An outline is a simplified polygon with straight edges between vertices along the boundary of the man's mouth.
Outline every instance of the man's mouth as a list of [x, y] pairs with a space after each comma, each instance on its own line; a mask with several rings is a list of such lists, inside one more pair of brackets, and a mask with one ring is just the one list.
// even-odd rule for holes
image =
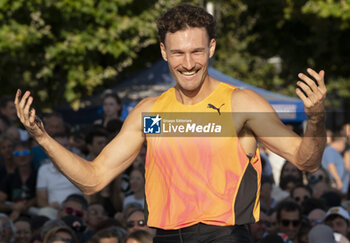
[[179, 71], [181, 74], [187, 77], [192, 77], [197, 74], [197, 73], [199, 70], [200, 69], [193, 71], [190, 72], [186, 71]]

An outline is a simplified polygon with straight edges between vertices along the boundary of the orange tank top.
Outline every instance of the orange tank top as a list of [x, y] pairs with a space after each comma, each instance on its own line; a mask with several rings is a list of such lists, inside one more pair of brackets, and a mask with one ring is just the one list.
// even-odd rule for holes
[[[260, 156], [257, 150], [255, 157], [249, 159], [242, 148], [235, 133], [228, 137], [175, 137], [147, 136], [146, 174], [145, 172], [146, 183], [145, 187], [146, 199], [149, 214], [147, 222], [149, 226], [165, 229], [177, 229], [193, 225], [200, 222], [205, 224], [222, 226], [247, 224], [256, 222], [259, 218], [260, 205], [259, 201], [261, 170]], [[223, 83], [219, 83], [212, 93], [200, 102], [194, 105], [185, 105], [177, 101], [174, 88], [169, 89], [158, 98], [152, 108], [152, 113], [163, 112], [219, 112], [209, 106], [220, 107], [220, 112], [231, 112], [231, 94], [236, 87]]]

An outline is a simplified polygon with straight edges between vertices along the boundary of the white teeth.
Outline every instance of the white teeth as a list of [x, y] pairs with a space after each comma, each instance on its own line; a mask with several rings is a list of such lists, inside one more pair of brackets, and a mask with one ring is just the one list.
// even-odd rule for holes
[[183, 75], [187, 76], [191, 76], [195, 74], [196, 74], [195, 70], [194, 72], [182, 72]]

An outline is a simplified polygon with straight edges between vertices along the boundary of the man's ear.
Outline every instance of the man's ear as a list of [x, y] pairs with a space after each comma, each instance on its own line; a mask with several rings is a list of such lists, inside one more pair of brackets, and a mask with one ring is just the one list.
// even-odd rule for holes
[[209, 47], [209, 58], [210, 58], [214, 55], [216, 46], [216, 41], [214, 38], [210, 40]]
[[161, 54], [164, 60], [167, 61], [167, 56], [166, 52], [165, 45], [162, 41], [160, 44]]

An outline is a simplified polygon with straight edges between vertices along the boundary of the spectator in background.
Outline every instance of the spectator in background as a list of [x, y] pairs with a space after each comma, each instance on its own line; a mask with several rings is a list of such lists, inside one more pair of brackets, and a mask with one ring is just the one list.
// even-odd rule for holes
[[340, 191], [343, 195], [347, 194], [349, 185], [349, 174], [346, 170], [344, 160], [341, 153], [345, 148], [346, 144], [346, 138], [343, 136], [341, 136], [337, 133], [334, 134], [333, 140], [325, 149], [322, 159], [322, 165], [329, 173], [334, 183], [333, 187]]
[[301, 207], [303, 203], [303, 202], [308, 199], [311, 198], [312, 194], [312, 192], [311, 188], [306, 185], [300, 184], [298, 184], [292, 189], [291, 194], [291, 198], [293, 198]]
[[151, 234], [149, 232], [142, 230], [137, 230], [128, 235], [127, 240], [126, 238], [126, 243], [151, 243], [153, 242], [153, 238]]
[[[51, 207], [58, 210], [61, 204], [65, 198], [72, 194], [82, 194], [82, 192], [73, 184], [55, 167], [51, 161], [47, 161], [49, 162], [40, 166], [38, 173], [38, 177], [36, 187], [37, 201], [39, 208], [46, 207]], [[69, 143], [67, 135], [64, 133], [53, 134], [53, 138], [63, 146], [69, 149]]]
[[85, 140], [89, 151], [88, 157], [87, 155], [86, 159], [90, 161], [91, 161], [95, 159], [106, 145], [107, 145], [108, 141], [108, 134], [106, 130], [102, 127], [100, 127], [94, 126], [88, 133]]
[[1, 135], [0, 138], [0, 154], [2, 158], [2, 162], [3, 162], [0, 166], [0, 183], [1, 185], [1, 181], [5, 178], [5, 176], [14, 172], [16, 167], [14, 160], [13, 154], [14, 148], [14, 143], [12, 139], [7, 135]]
[[137, 230], [145, 230], [151, 232], [153, 231], [147, 226], [145, 218], [144, 211], [139, 209], [135, 209], [134, 211], [130, 212], [127, 218], [126, 223], [127, 228], [129, 233], [133, 232]]
[[330, 191], [333, 190], [330, 185], [329, 185], [323, 181], [318, 181], [320, 182], [317, 182], [311, 187], [313, 192], [312, 197], [317, 199], [323, 197], [321, 196]]
[[325, 211], [329, 210], [328, 209], [326, 201], [322, 199], [310, 198], [305, 200], [304, 201], [302, 205], [302, 214], [306, 216], [312, 211], [315, 209], [321, 209]]
[[121, 212], [123, 208], [123, 203], [124, 195], [121, 190], [122, 174], [118, 176], [113, 180], [104, 188], [100, 191], [92, 195], [87, 196], [88, 199], [90, 203], [100, 203], [103, 205], [107, 212], [108, 216], [113, 217], [116, 213], [117, 212]]
[[19, 128], [19, 126], [16, 109], [14, 104], [13, 101], [13, 97], [9, 95], [5, 95], [0, 98], [0, 116], [1, 116], [6, 120], [8, 125], [11, 126], [15, 126], [19, 133], [20, 139], [20, 141], [24, 141], [28, 140], [29, 137], [27, 131], [21, 128]]
[[138, 203], [134, 202], [129, 204], [125, 207], [123, 209], [122, 214], [121, 212], [117, 212], [114, 217], [117, 221], [121, 222], [122, 226], [126, 228], [126, 222], [129, 215], [129, 214], [135, 210], [143, 211], [144, 210], [142, 205]]
[[120, 99], [118, 95], [110, 90], [106, 90], [106, 91], [103, 96], [103, 118], [95, 121], [94, 124], [98, 124], [104, 126], [102, 127], [107, 127], [108, 122], [114, 119], [120, 119], [120, 117], [122, 113], [122, 104]]
[[55, 220], [50, 220], [44, 223], [45, 224], [41, 227], [40, 234], [40, 239], [43, 240], [49, 231], [53, 229], [54, 228], [59, 227], [63, 227], [61, 226], [67, 227], [66, 223], [63, 220], [59, 219], [53, 219]]
[[15, 229], [14, 225], [12, 221], [6, 214], [2, 213], [0, 213], [0, 220], [2, 224], [3, 231], [2, 232], [2, 236], [0, 242], [3, 243], [12, 243], [14, 239]]
[[267, 212], [276, 206], [276, 200], [275, 200], [271, 197], [271, 193], [273, 189], [273, 179], [270, 177], [262, 176], [261, 181], [260, 199], [261, 203], [261, 209], [265, 210]]
[[331, 207], [327, 212], [324, 221], [324, 223], [332, 228], [334, 232], [340, 233], [341, 234], [346, 237], [348, 237], [349, 232], [349, 228], [350, 218], [349, 214], [344, 208], [340, 207]]
[[31, 242], [34, 243], [35, 243], [35, 240], [37, 240], [42, 243], [40, 233], [42, 228], [46, 222], [47, 222], [51, 219], [47, 218], [49, 217], [37, 215], [36, 216], [32, 216], [30, 220], [31, 229], [32, 233], [32, 237]]
[[279, 202], [276, 209], [277, 211], [277, 220], [279, 227], [280, 232], [286, 234], [290, 240], [294, 243], [295, 242], [297, 242], [297, 237], [301, 224], [302, 214], [301, 216], [302, 211], [300, 206], [296, 202], [288, 200], [284, 200], [286, 201]]
[[308, 219], [304, 217], [302, 217], [301, 222], [301, 224], [298, 232], [296, 241], [294, 242], [301, 243], [308, 243], [308, 235], [311, 229], [312, 228]]
[[36, 205], [36, 198], [35, 189], [37, 177], [37, 171], [33, 170], [31, 166], [32, 158], [29, 144], [25, 142], [22, 142], [15, 145], [13, 154], [14, 156], [14, 161], [17, 168], [13, 174], [8, 174], [0, 184], [0, 200], [1, 208], [2, 212], [6, 212], [10, 213], [11, 220], [16, 220], [20, 215], [20, 214], [25, 212], [32, 206]]
[[307, 173], [307, 180], [310, 187], [311, 185], [311, 187], [318, 182], [322, 181], [323, 182], [330, 186], [331, 184], [331, 183], [328, 171], [325, 168], [321, 167], [318, 170], [312, 173]]
[[102, 204], [98, 203], [93, 203], [88, 206], [88, 209], [85, 216], [86, 226], [87, 224], [86, 230], [84, 233], [84, 242], [91, 238], [96, 231], [95, 231], [97, 226], [104, 220], [108, 218], [107, 213]]
[[303, 182], [303, 178], [302, 171], [301, 171], [294, 165], [288, 161], [285, 161], [282, 167], [280, 175], [280, 181], [287, 176], [293, 176], [297, 179], [299, 183], [301, 183]]
[[85, 199], [83, 195], [79, 194], [71, 194], [65, 199], [61, 205], [61, 209], [58, 213], [58, 219], [62, 219], [64, 217], [68, 215], [73, 215], [80, 218], [84, 219], [86, 210], [87, 210], [88, 204], [87, 200]]
[[51, 136], [58, 133], [66, 133], [67, 131], [65, 123], [61, 114], [60, 114], [56, 112], [55, 113], [45, 114], [45, 117], [44, 115], [43, 120], [45, 127], [46, 132]]
[[73, 230], [67, 226], [59, 226], [50, 230], [46, 235], [44, 239], [43, 243], [61, 243], [66, 242], [75, 243], [79, 243], [79, 242]]
[[298, 184], [300, 184], [300, 180], [295, 177], [296, 176], [291, 175], [287, 175], [287, 176], [281, 178], [280, 183], [280, 185], [279, 185], [282, 190], [288, 192], [290, 194], [293, 188]]
[[10, 125], [5, 132], [5, 134], [12, 138], [12, 140], [16, 143], [20, 142], [21, 140], [19, 129], [14, 125]]
[[87, 131], [87, 127], [81, 125], [77, 125], [72, 131], [69, 138], [70, 144], [73, 149], [73, 150], [77, 150], [81, 156], [86, 157], [88, 154], [89, 153], [85, 139], [86, 137]]
[[30, 219], [28, 218], [20, 217], [22, 218], [17, 219], [14, 224], [16, 229], [15, 235], [14, 238], [15, 238], [14, 243], [29, 243], [31, 239], [32, 235], [32, 232], [30, 223]]
[[0, 97], [0, 115], [4, 117], [9, 123], [16, 123], [17, 121], [17, 114], [15, 106], [13, 102], [13, 97], [8, 95], [7, 95]]
[[311, 229], [308, 235], [308, 239], [310, 243], [316, 242], [322, 243], [320, 242], [329, 243], [336, 243], [333, 233], [332, 229], [328, 226], [324, 225], [318, 225]]
[[134, 168], [133, 169], [130, 174], [130, 186], [133, 193], [132, 195], [128, 196], [124, 199], [123, 207], [126, 207], [126, 205], [132, 202], [136, 202], [140, 204], [144, 207], [145, 193], [145, 179], [144, 175], [145, 175], [144, 167], [139, 166]]
[[90, 243], [102, 243], [106, 242], [111, 243], [123, 243], [125, 238], [126, 238], [127, 234], [125, 230], [123, 228], [115, 226], [114, 226], [101, 230], [95, 234], [89, 242]]
[[73, 230], [79, 242], [82, 242], [82, 238], [85, 230], [86, 230], [86, 226], [81, 217], [79, 217], [72, 215], [68, 215], [64, 217], [63, 216], [62, 221], [66, 222], [64, 223]]
[[277, 219], [277, 215], [276, 208], [269, 210], [267, 215], [266, 218], [266, 230], [268, 234], [277, 234], [279, 230], [278, 228]]
[[259, 243], [262, 239], [263, 237], [266, 233], [266, 222], [267, 218], [266, 214], [262, 211], [260, 211], [260, 219], [258, 222], [249, 225], [249, 230], [252, 242], [253, 243]]
[[309, 220], [312, 227], [316, 226], [315, 225], [323, 223], [326, 213], [324, 210], [318, 208], [314, 208], [307, 216]]

